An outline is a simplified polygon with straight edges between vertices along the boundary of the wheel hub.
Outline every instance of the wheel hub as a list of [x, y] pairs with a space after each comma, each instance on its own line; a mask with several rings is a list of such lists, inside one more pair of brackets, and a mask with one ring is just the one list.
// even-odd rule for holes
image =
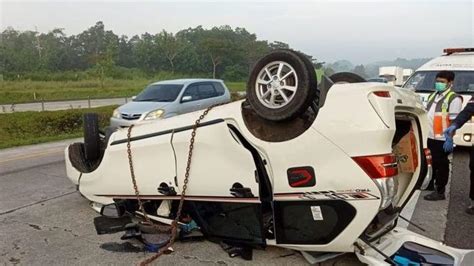
[[276, 61], [268, 64], [261, 70], [258, 76], [255, 87], [258, 99], [265, 106], [269, 108], [276, 109], [280, 108], [290, 103], [295, 94], [298, 82], [298, 78], [294, 69], [290, 64], [282, 61]]

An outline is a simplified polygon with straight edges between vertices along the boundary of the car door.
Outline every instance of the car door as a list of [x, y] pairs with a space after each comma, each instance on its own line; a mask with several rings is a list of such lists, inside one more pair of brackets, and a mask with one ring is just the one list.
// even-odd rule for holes
[[[251, 153], [239, 142], [237, 137], [231, 132], [226, 122], [222, 118], [212, 120], [206, 120], [197, 129], [191, 157], [192, 163], [190, 169], [186, 193], [186, 202], [191, 205], [198, 223], [207, 235], [226, 240], [257, 244], [264, 244], [262, 225], [261, 204], [259, 196], [259, 184], [256, 177], [256, 167]], [[176, 155], [178, 183], [181, 188], [185, 182], [186, 172], [192, 128], [192, 123], [188, 127], [184, 127], [175, 131], [172, 138], [172, 145]], [[175, 119], [184, 119], [179, 116]]]
[[178, 113], [181, 114], [192, 112], [199, 110], [202, 103], [201, 99], [199, 95], [199, 84], [192, 84], [187, 86], [180, 100], [180, 106], [178, 109]]
[[199, 96], [201, 100], [201, 109], [204, 109], [218, 103], [218, 93], [216, 89], [213, 85], [213, 84], [209, 82], [210, 83], [205, 82], [207, 83], [203, 83], [199, 84], [198, 90], [199, 92]]
[[214, 82], [213, 85], [216, 91], [217, 95], [215, 99], [215, 104], [224, 103], [229, 101], [229, 100], [226, 94], [226, 90], [223, 85], [219, 82]]

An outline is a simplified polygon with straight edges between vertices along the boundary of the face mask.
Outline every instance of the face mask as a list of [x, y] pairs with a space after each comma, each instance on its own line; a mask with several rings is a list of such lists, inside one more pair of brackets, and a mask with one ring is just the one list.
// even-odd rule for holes
[[442, 82], [435, 82], [435, 90], [439, 92], [441, 92], [446, 90], [447, 84]]

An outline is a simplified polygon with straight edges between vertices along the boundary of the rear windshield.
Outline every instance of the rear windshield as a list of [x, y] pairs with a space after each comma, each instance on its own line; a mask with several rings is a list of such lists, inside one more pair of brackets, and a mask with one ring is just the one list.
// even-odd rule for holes
[[143, 101], [164, 102], [171, 102], [175, 101], [184, 85], [172, 84], [154, 84], [156, 85], [151, 85], [146, 88], [138, 95], [136, 97], [133, 101]]
[[[405, 88], [413, 89], [417, 92], [433, 92], [436, 76], [439, 71], [417, 71], [411, 76], [403, 86]], [[474, 93], [474, 71], [452, 71], [455, 73], [455, 77], [453, 87], [454, 91], [460, 93]]]

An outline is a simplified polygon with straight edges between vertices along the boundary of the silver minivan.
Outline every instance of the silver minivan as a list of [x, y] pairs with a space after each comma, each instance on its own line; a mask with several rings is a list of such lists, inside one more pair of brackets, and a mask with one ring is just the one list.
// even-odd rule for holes
[[229, 91], [222, 80], [214, 79], [177, 79], [157, 82], [149, 85], [130, 102], [115, 109], [110, 120], [112, 127], [126, 127], [144, 121], [166, 118], [207, 108], [213, 105], [223, 103], [230, 102], [231, 96]]

